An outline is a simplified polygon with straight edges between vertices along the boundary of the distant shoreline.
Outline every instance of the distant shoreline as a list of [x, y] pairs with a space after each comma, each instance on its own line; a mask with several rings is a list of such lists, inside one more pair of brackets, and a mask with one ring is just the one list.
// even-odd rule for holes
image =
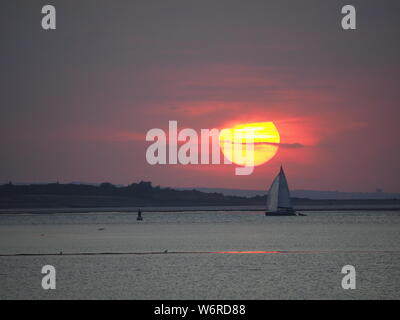
[[[103, 183], [98, 186], [88, 185], [63, 184], [19, 185], [8, 184], [0, 186], [0, 214], [23, 213], [49, 214], [56, 213], [122, 212], [136, 212], [140, 207], [143, 212], [219, 211], [265, 211], [267, 199], [266, 195], [249, 197], [228, 195], [220, 193], [209, 193], [196, 190], [176, 190], [169, 188], [154, 187], [150, 182], [141, 181], [125, 187], [120, 187], [107, 183]], [[367, 211], [376, 210], [400, 210], [400, 199], [313, 199], [292, 197], [292, 204], [297, 211], [346, 211], [363, 210]]]
[[[171, 206], [149, 207], [143, 206], [141, 207], [114, 207], [70, 208], [18, 208], [0, 209], [0, 215], [11, 214], [36, 214], [40, 215], [61, 214], [67, 214], [116, 213], [131, 213], [135, 214], [139, 209], [144, 213], [155, 213], [159, 212], [163, 213], [186, 212], [205, 212], [232, 211], [247, 212], [251, 211], [258, 212], [264, 212], [266, 207], [256, 206], [178, 206]], [[400, 211], [400, 206], [376, 206], [372, 205], [356, 206], [295, 206], [295, 210], [302, 212], [309, 212], [324, 211], [328, 212], [337, 211]]]

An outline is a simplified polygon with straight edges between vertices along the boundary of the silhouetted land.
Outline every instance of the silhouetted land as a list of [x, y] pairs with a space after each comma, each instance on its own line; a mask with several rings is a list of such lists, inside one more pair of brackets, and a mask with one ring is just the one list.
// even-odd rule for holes
[[[207, 193], [194, 190], [176, 190], [169, 188], [152, 187], [151, 182], [142, 182], [123, 187], [116, 186], [109, 183], [103, 183], [99, 186], [80, 184], [61, 184], [57, 183], [47, 184], [15, 185], [11, 184], [0, 185], [0, 209], [29, 208], [98, 208], [150, 206], [264, 206], [266, 202], [266, 196], [243, 197], [237, 196], [226, 196], [220, 193]], [[366, 200], [314, 200], [302, 198], [292, 198], [295, 206], [303, 207], [308, 205], [326, 206], [345, 205], [352, 206], [381, 205], [386, 208], [392, 206], [396, 208], [400, 207], [400, 199]]]

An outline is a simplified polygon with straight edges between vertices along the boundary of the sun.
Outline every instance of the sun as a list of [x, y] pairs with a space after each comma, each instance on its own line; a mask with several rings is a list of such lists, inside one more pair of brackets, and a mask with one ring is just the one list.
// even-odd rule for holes
[[[272, 122], [260, 122], [256, 123], [239, 124], [231, 128], [222, 129], [219, 137], [220, 147], [225, 157], [232, 162], [241, 166], [259, 166], [271, 160], [276, 154], [279, 148], [280, 138], [279, 132], [274, 123]], [[252, 148], [247, 147], [247, 145], [252, 146]]]

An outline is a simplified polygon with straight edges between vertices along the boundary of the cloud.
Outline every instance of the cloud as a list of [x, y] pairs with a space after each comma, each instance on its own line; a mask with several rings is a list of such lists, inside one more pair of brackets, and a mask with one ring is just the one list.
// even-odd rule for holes
[[284, 148], [293, 149], [306, 148], [304, 147], [308, 147], [303, 144], [299, 143], [280, 143], [279, 146]]

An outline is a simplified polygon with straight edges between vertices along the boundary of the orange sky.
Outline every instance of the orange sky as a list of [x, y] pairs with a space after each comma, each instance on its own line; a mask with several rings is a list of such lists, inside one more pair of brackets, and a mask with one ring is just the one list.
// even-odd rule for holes
[[[254, 189], [266, 189], [282, 163], [292, 188], [303, 189], [353, 191], [374, 191], [377, 187], [389, 192], [400, 192], [399, 100], [400, 66], [398, 2], [390, 0], [378, 11], [373, 2], [366, 0], [356, 4], [368, 19], [360, 19], [360, 27], [354, 32], [346, 32], [340, 29], [337, 1], [293, 3], [261, 1], [249, 6], [244, 2], [227, 2], [199, 1], [195, 4], [161, 3], [155, 7], [145, 3], [122, 2], [117, 7], [108, 1], [99, 1], [94, 5], [80, 5], [82, 10], [74, 10], [74, 1], [62, 4], [59, 18], [67, 24], [57, 29], [57, 34], [43, 34], [30, 14], [37, 9], [32, 1], [21, 9], [10, 2], [4, 22], [17, 32], [13, 36], [3, 35], [4, 46], [0, 78], [2, 93], [0, 125], [0, 182], [12, 181], [19, 182], [76, 181], [124, 184], [148, 179], [157, 185], [184, 187], [216, 187]], [[281, 142], [277, 155], [269, 162], [256, 168], [251, 176], [236, 176], [232, 165], [204, 166], [196, 165], [150, 166], [145, 159], [146, 149], [150, 143], [145, 141], [146, 132], [153, 128], [167, 129], [169, 120], [177, 120], [179, 128], [208, 129], [229, 127], [235, 124], [273, 121], [280, 132]], [[104, 19], [111, 11], [118, 19]]]

